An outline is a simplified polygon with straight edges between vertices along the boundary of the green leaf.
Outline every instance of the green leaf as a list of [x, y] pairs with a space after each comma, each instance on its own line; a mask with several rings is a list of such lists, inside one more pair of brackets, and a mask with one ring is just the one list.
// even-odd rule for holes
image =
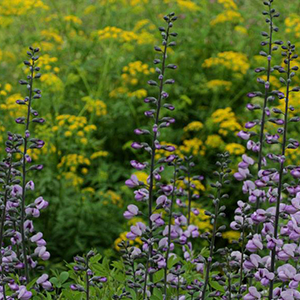
[[218, 282], [214, 281], [210, 281], [210, 285], [216, 290], [221, 291], [219, 292], [224, 292], [224, 287], [219, 284]]
[[59, 275], [59, 279], [60, 283], [64, 283], [69, 277], [69, 273], [65, 271], [63, 272]]
[[161, 281], [164, 277], [164, 269], [162, 269], [160, 270], [154, 274], [153, 283], [156, 283]]

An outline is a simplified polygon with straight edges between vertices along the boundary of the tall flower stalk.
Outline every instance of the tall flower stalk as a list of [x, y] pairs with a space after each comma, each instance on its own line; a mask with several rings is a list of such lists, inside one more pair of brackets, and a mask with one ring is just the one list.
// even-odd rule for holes
[[214, 173], [219, 179], [213, 184], [210, 185], [217, 190], [216, 196], [211, 195], [215, 209], [213, 214], [209, 212], [205, 212], [212, 218], [213, 228], [210, 239], [207, 235], [203, 235], [209, 242], [209, 256], [206, 263], [206, 270], [204, 284], [202, 291], [201, 299], [203, 300], [205, 299], [208, 286], [210, 278], [210, 274], [213, 261], [213, 257], [215, 253], [215, 243], [216, 237], [221, 237], [222, 233], [221, 232], [225, 230], [227, 226], [222, 225], [218, 228], [218, 217], [225, 216], [224, 212], [226, 208], [224, 205], [220, 207], [220, 203], [221, 199], [227, 198], [229, 196], [226, 194], [222, 194], [222, 190], [226, 184], [229, 184], [228, 175], [231, 171], [228, 167], [228, 165], [230, 162], [228, 153], [218, 155], [221, 161], [217, 161], [217, 165], [221, 170]]
[[[284, 51], [282, 54], [284, 58], [285, 56], [284, 62], [288, 69], [284, 70], [281, 66], [279, 69], [281, 73], [286, 73], [286, 81], [281, 77], [281, 82], [286, 84], [286, 91], [284, 99], [285, 103], [283, 134], [282, 143], [279, 172], [278, 192], [276, 204], [276, 208], [274, 224], [274, 239], [277, 240], [278, 236], [280, 209], [283, 185], [283, 180], [285, 164], [285, 157], [287, 145], [287, 132], [289, 120], [289, 108], [290, 92], [294, 90], [290, 90], [292, 78], [295, 74], [291, 75], [291, 61], [298, 56], [293, 57], [293, 53], [295, 50], [295, 46], [288, 42], [288, 46], [281, 46]], [[276, 247], [273, 247], [271, 255], [271, 261], [270, 272], [274, 273], [276, 264]], [[270, 284], [269, 293], [269, 300], [273, 299], [273, 290], [274, 280], [271, 280]], [[299, 91], [297, 89], [293, 91]]]

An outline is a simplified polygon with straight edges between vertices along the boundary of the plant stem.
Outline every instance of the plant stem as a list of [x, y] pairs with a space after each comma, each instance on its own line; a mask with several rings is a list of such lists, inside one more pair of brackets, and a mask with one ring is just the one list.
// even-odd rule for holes
[[240, 271], [239, 287], [238, 294], [242, 293], [241, 292], [241, 288], [243, 279], [243, 264], [244, 260], [245, 242], [245, 215], [243, 218], [243, 229], [241, 237], [242, 237], [241, 254]]
[[212, 238], [210, 244], [210, 252], [209, 257], [207, 262], [206, 271], [205, 281], [202, 293], [202, 295], [201, 299], [203, 300], [205, 299], [205, 295], [209, 280], [210, 268], [211, 265], [214, 248], [215, 240], [217, 229], [217, 217], [219, 208], [219, 204], [221, 193], [222, 181], [223, 181], [221, 175], [219, 175], [219, 181], [221, 184], [218, 188], [217, 197], [218, 200], [215, 206], [214, 222], [213, 227]]
[[191, 191], [190, 184], [191, 186], [190, 170], [190, 165], [188, 161], [188, 227], [190, 224], [191, 208]]
[[[9, 165], [8, 173], [6, 179], [5, 191], [4, 198], [4, 202], [3, 204], [4, 206], [1, 218], [0, 237], [0, 259], [1, 275], [3, 281], [4, 275], [4, 271], [2, 265], [2, 250], [3, 238], [4, 226], [6, 215], [6, 208], [8, 196], [8, 186], [10, 185], [11, 169], [12, 160], [12, 156], [10, 156], [9, 163], [8, 161]], [[2, 285], [3, 293], [3, 299], [6, 300], [5, 286], [4, 282]]]
[[31, 75], [29, 93], [28, 108], [27, 112], [26, 127], [24, 137], [24, 147], [22, 165], [22, 191], [21, 212], [21, 221], [20, 228], [22, 240], [22, 251], [24, 263], [26, 282], [28, 283], [30, 280], [29, 275], [29, 271], [27, 257], [26, 245], [25, 234], [24, 226], [25, 218], [25, 209], [26, 187], [26, 159], [25, 157], [27, 153], [27, 149], [28, 143], [26, 135], [26, 131], [29, 129], [30, 119], [31, 107], [33, 88], [34, 63], [34, 60], [32, 60], [31, 69]]
[[[157, 132], [154, 132], [152, 143], [151, 163], [150, 164], [150, 177], [149, 190], [148, 211], [148, 223], [150, 230], [150, 239], [152, 236], [152, 223], [151, 218], [152, 212], [153, 198], [154, 178], [153, 171], [154, 173], [155, 163], [155, 155], [156, 149], [155, 142], [157, 138]], [[162, 81], [161, 79], [160, 84], [159, 93], [157, 101], [157, 107], [155, 119], [155, 124], [158, 124], [159, 120], [159, 116], [161, 107], [162, 94], [164, 83], [163, 79]], [[164, 48], [162, 64], [161, 74], [164, 78], [165, 70], [165, 66], [167, 50], [168, 47], [167, 42]], [[149, 260], [152, 256], [152, 245], [150, 245], [149, 248]], [[169, 25], [166, 34], [166, 41], [168, 41], [169, 35]], [[145, 281], [147, 281], [147, 277], [146, 276]], [[144, 297], [145, 295], [145, 288], [144, 290]], [[145, 273], [148, 274], [148, 272]]]
[[173, 205], [175, 198], [176, 177], [177, 173], [177, 161], [175, 161], [174, 164], [174, 170], [173, 185], [173, 189], [172, 193], [170, 209], [169, 213], [168, 228], [168, 234], [167, 249], [165, 257], [166, 264], [164, 270], [164, 299], [166, 299], [167, 295], [167, 278], [168, 262], [170, 249], [171, 239], [171, 228], [173, 209]]
[[86, 265], [87, 269], [86, 274], [86, 300], [89, 300], [90, 298], [90, 288], [89, 277], [88, 273], [89, 269], [89, 258], [87, 257]]
[[[264, 102], [262, 112], [262, 118], [260, 132], [260, 137], [259, 142], [260, 142], [258, 158], [258, 173], [261, 169], [262, 165], [262, 157], [263, 143], [264, 131], [266, 115], [265, 109], [266, 110], [268, 96], [270, 87], [266, 87], [265, 85], [265, 91]], [[273, 26], [273, 21], [271, 11], [271, 4], [269, 7], [270, 19], [269, 40], [269, 49], [268, 54], [271, 58], [272, 52], [272, 46]], [[268, 83], [270, 79], [271, 69], [271, 59], [268, 59], [267, 76], [267, 81]], [[257, 198], [255, 209], [259, 209], [260, 204], [259, 197]], [[258, 233], [259, 226], [258, 223], [255, 227], [255, 232]]]
[[[289, 95], [290, 81], [290, 69], [291, 53], [289, 50], [288, 55], [288, 62], [287, 81], [287, 85], [285, 101], [285, 106], [284, 125], [284, 129], [282, 147], [281, 159], [279, 177], [278, 189], [278, 193], [276, 205], [276, 210], [274, 228], [274, 238], [277, 239], [278, 233], [279, 216], [280, 210], [280, 206], [282, 187], [283, 178], [284, 162], [283, 158], [285, 154], [287, 137], [287, 133], [288, 113]], [[276, 248], [275, 246], [272, 250], [271, 259], [271, 266], [270, 271], [273, 273], [275, 269]], [[269, 300], [273, 299], [273, 290], [274, 280], [270, 280], [269, 295]]]

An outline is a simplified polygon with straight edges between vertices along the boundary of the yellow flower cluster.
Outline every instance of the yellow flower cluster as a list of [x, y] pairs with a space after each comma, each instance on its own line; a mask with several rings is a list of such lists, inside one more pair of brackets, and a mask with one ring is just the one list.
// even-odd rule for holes
[[237, 10], [238, 8], [235, 2], [233, 1], [235, 0], [218, 0], [218, 3], [223, 5], [225, 9], [228, 9], [226, 10], [230, 9]]
[[64, 88], [63, 82], [61, 80], [56, 74], [52, 73], [46, 73], [41, 76], [41, 82], [45, 84], [47, 86], [47, 90], [53, 92], [61, 92]]
[[206, 87], [209, 89], [213, 90], [217, 90], [221, 88], [225, 88], [226, 91], [229, 91], [232, 85], [232, 83], [228, 81], [216, 79], [214, 80], [212, 80], [206, 83]]
[[120, 28], [107, 26], [104, 29], [98, 30], [98, 36], [99, 40], [113, 39], [117, 40], [122, 43], [124, 42], [124, 43], [138, 40], [138, 35], [135, 33], [131, 31], [127, 31]]
[[224, 109], [219, 109], [214, 112], [211, 117], [212, 117], [213, 123], [219, 124], [220, 128], [218, 133], [224, 136], [226, 136], [227, 135], [229, 131], [237, 133], [236, 132], [242, 129], [242, 127], [238, 122], [234, 112], [233, 112], [231, 107], [228, 107]]
[[[200, 7], [194, 2], [190, 0], [175, 0], [175, 2], [178, 6], [180, 10], [185, 11], [196, 12], [200, 10]], [[164, 0], [165, 3], [170, 4], [174, 4], [174, 0]]]
[[100, 2], [102, 5], [113, 4], [120, 4], [133, 6], [133, 7], [140, 4], [145, 4], [149, 3], [149, 0], [100, 0]]
[[244, 20], [242, 18], [240, 13], [236, 11], [230, 10], [225, 10], [225, 11], [217, 15], [210, 23], [211, 26], [215, 26], [217, 24], [228, 22], [237, 23]]
[[[23, 99], [22, 95], [18, 93], [17, 94], [13, 94], [5, 99], [5, 102], [2, 104], [0, 104], [0, 108], [1, 110], [5, 110], [7, 111], [6, 114], [9, 114], [11, 117], [16, 118], [21, 116], [25, 114], [26, 112], [26, 107], [22, 105], [18, 105], [16, 104], [16, 100]], [[7, 91], [5, 88], [4, 89], [4, 91]]]
[[76, 16], [72, 15], [67, 15], [69, 16], [65, 16], [64, 19], [65, 21], [74, 23], [75, 24], [81, 25], [82, 24], [82, 20]]
[[43, 1], [39, 0], [12, 0], [6, 1], [8, 0], [2, 0], [0, 3], [0, 15], [9, 16], [18, 16], [27, 14], [32, 13], [36, 13], [37, 8], [38, 9], [42, 9], [47, 10], [50, 8], [48, 6], [43, 3]]
[[106, 151], [98, 151], [94, 153], [89, 157], [93, 160], [96, 159], [100, 157], [104, 157], [108, 156], [108, 152]]
[[244, 146], [236, 143], [229, 143], [225, 146], [225, 150], [229, 152], [230, 154], [235, 155], [241, 155], [245, 153], [246, 149]]
[[58, 126], [55, 126], [51, 129], [55, 132], [59, 130], [63, 130], [64, 132], [64, 136], [67, 137], [78, 137], [81, 144], [86, 145], [88, 142], [87, 138], [85, 137], [85, 133], [87, 133], [91, 131], [95, 131], [97, 128], [94, 124], [88, 125], [87, 126], [87, 121], [86, 117], [81, 116], [67, 115], [60, 115], [56, 117], [56, 121], [58, 122]]
[[105, 192], [101, 191], [98, 193], [101, 198], [103, 198], [103, 203], [104, 205], [108, 205], [110, 203], [119, 207], [120, 208], [124, 207], [123, 206], [123, 201], [120, 195], [115, 192], [111, 190], [109, 190]]
[[228, 240], [230, 242], [228, 243], [232, 243], [234, 240], [238, 240], [240, 237], [240, 232], [238, 231], [229, 230], [231, 231], [227, 231], [223, 233], [222, 232], [222, 237]]
[[144, 89], [138, 89], [132, 92], [127, 86], [130, 85], [134, 86], [138, 85], [139, 81], [138, 77], [142, 75], [148, 75], [155, 72], [155, 68], [150, 68], [148, 64], [144, 64], [140, 61], [136, 61], [130, 63], [126, 66], [123, 67], [123, 74], [121, 75], [122, 81], [122, 86], [115, 89], [110, 92], [109, 96], [112, 98], [116, 98], [120, 96], [125, 94], [129, 97], [135, 97], [139, 99], [145, 98], [147, 95], [147, 91]]
[[98, 99], [95, 100], [89, 96], [87, 96], [82, 98], [83, 101], [86, 102], [86, 107], [88, 112], [90, 113], [95, 112], [96, 116], [101, 117], [99, 116], [103, 116], [107, 114], [107, 108], [106, 104], [102, 101]]
[[227, 51], [225, 52], [221, 52], [217, 54], [217, 57], [213, 57], [206, 59], [202, 65], [205, 68], [209, 68], [221, 65], [228, 69], [242, 74], [244, 76], [250, 67], [248, 60], [246, 55], [242, 53], [231, 51]]
[[81, 165], [85, 165], [89, 166], [91, 164], [89, 159], [79, 154], [69, 154], [67, 155], [62, 157], [61, 161], [58, 165], [57, 168], [60, 169], [64, 167], [65, 167], [71, 171], [72, 172], [76, 172], [78, 167]]
[[191, 154], [195, 156], [199, 155], [204, 156], [206, 147], [203, 145], [203, 141], [198, 138], [192, 138], [194, 139], [185, 140], [183, 141], [183, 145], [179, 146], [179, 152], [182, 153], [187, 154]]
[[141, 171], [138, 171], [133, 174], [136, 176], [137, 176], [138, 180], [144, 183], [145, 184], [147, 183], [147, 179], [149, 175], [145, 172]]
[[[42, 30], [40, 35], [48, 41], [53, 41], [58, 44], [61, 45], [63, 44], [63, 39], [59, 34], [57, 30], [53, 29], [50, 29], [46, 30]], [[44, 48], [43, 50], [45, 50]]]
[[218, 0], [218, 3], [222, 4], [224, 8], [224, 11], [216, 16], [210, 23], [211, 26], [216, 26], [214, 25], [221, 24], [227, 22], [238, 23], [243, 21], [243, 19], [241, 15], [237, 10], [238, 10], [238, 8], [236, 4], [233, 0]]
[[138, 83], [138, 79], [135, 77], [140, 73], [141, 73], [145, 75], [148, 75], [155, 72], [154, 68], [149, 68], [149, 66], [148, 64], [144, 64], [140, 61], [136, 61], [128, 64], [128, 66], [123, 67], [123, 73], [121, 77], [125, 82], [126, 83], [130, 83], [131, 85], [135, 85]]
[[188, 124], [188, 125], [184, 127], [184, 131], [186, 132], [191, 131], [200, 131], [203, 127], [203, 123], [202, 123], [199, 121], [194, 121]]
[[300, 17], [296, 14], [292, 14], [291, 16], [285, 19], [286, 31], [288, 33], [294, 33], [296, 38], [300, 38]]
[[212, 148], [218, 148], [224, 145], [224, 142], [220, 136], [216, 134], [212, 134], [214, 135], [208, 135], [206, 141], [205, 140], [205, 145]]
[[5, 131], [6, 130], [5, 127], [0, 124], [0, 143], [2, 143], [4, 139], [3, 138], [3, 134]]

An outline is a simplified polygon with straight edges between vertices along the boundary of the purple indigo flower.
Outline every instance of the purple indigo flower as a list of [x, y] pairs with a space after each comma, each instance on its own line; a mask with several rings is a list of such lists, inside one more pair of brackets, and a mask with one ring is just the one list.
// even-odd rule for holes
[[134, 205], [130, 204], [132, 205], [128, 205], [127, 207], [127, 211], [124, 212], [123, 216], [127, 219], [131, 219], [137, 215], [138, 215], [139, 211], [138, 207]]
[[139, 182], [137, 176], [135, 175], [131, 175], [130, 179], [126, 180], [125, 183], [129, 188], [135, 188], [133, 187], [139, 186]]
[[246, 295], [245, 295], [243, 299], [246, 300], [254, 300], [261, 299], [261, 294], [257, 291], [256, 287], [250, 286], [248, 292], [250, 292]]
[[255, 234], [251, 240], [249, 240], [246, 246], [246, 249], [251, 252], [256, 252], [258, 250], [262, 250], [263, 248], [262, 239], [261, 241], [261, 236], [259, 234]]
[[244, 140], [248, 140], [250, 138], [250, 134], [248, 132], [244, 131], [240, 131], [237, 135], [238, 136]]

